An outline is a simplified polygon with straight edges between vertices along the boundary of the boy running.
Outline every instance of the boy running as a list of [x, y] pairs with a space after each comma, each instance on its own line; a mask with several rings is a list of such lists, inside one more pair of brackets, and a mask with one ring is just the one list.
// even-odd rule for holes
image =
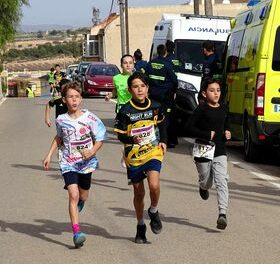
[[96, 116], [87, 110], [81, 110], [80, 107], [82, 99], [81, 94], [81, 89], [78, 83], [74, 82], [65, 85], [62, 92], [62, 97], [68, 108], [68, 112], [59, 116], [56, 121], [57, 134], [54, 139], [47, 155], [43, 162], [44, 168], [48, 169], [50, 164], [52, 155], [58, 146], [63, 142], [62, 157], [59, 161], [60, 169], [64, 178], [65, 184], [64, 188], [68, 190], [69, 200], [69, 213], [72, 226], [74, 246], [77, 248], [81, 247], [86, 239], [85, 234], [80, 231], [79, 218], [78, 212], [82, 210], [85, 201], [88, 197], [91, 181], [91, 174], [98, 166], [98, 161], [96, 157], [96, 153], [101, 147], [105, 138], [106, 130], [101, 120]]
[[[227, 221], [226, 214], [228, 206], [228, 199], [229, 195], [228, 186], [227, 159], [225, 145], [225, 141], [231, 139], [231, 134], [229, 130], [229, 124], [227, 116], [227, 109], [225, 105], [220, 104], [221, 88], [219, 81], [209, 78], [203, 82], [201, 94], [206, 102], [198, 106], [191, 117], [188, 126], [191, 133], [194, 137], [211, 142], [205, 142], [200, 145], [200, 155], [194, 157], [199, 177], [199, 192], [202, 199], [207, 200], [209, 196], [209, 190], [212, 186], [214, 180], [216, 186], [219, 214], [217, 222], [217, 229], [225, 229], [227, 225]], [[214, 154], [213, 157], [206, 157], [205, 152], [206, 148], [211, 149], [215, 146]]]
[[50, 109], [54, 107], [55, 107], [55, 118], [56, 118], [60, 115], [65, 113], [68, 111], [67, 106], [64, 102], [61, 96], [61, 91], [63, 87], [65, 84], [70, 82], [70, 81], [66, 79], [62, 79], [60, 83], [60, 87], [58, 91], [58, 95], [54, 97], [46, 104], [45, 113], [45, 124], [49, 127], [51, 127], [50, 114]]
[[152, 232], [156, 234], [160, 233], [162, 229], [162, 225], [157, 208], [160, 194], [160, 186], [159, 179], [161, 167], [161, 162], [166, 151], [166, 144], [167, 138], [164, 121], [164, 116], [160, 104], [147, 98], [148, 90], [148, 78], [140, 72], [136, 72], [128, 78], [128, 89], [133, 98], [121, 108], [116, 118], [115, 130], [118, 134], [118, 138], [124, 145], [125, 160], [127, 167], [127, 173], [132, 182], [134, 190], [134, 204], [137, 220], [137, 231], [135, 239], [135, 243], [146, 243], [146, 226], [144, 222], [144, 200], [145, 192], [143, 180], [147, 178], [150, 191], [150, 196], [151, 202], [148, 213], [151, 220], [150, 224]]

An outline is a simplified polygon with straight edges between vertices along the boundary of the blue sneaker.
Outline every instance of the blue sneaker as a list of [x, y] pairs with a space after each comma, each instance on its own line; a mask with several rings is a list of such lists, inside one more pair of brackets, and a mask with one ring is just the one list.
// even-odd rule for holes
[[75, 233], [73, 237], [73, 241], [75, 246], [75, 248], [79, 248], [83, 246], [84, 242], [86, 241], [86, 237], [84, 233], [80, 232], [76, 232], [78, 233]]
[[85, 201], [83, 200], [79, 200], [78, 204], [77, 205], [79, 213], [80, 212], [81, 212], [84, 206]]

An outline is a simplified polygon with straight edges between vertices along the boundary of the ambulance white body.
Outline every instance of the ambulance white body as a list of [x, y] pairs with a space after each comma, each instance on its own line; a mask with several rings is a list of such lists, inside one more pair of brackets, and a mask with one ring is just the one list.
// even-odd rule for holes
[[225, 45], [228, 35], [230, 32], [230, 17], [206, 16], [198, 16], [187, 14], [163, 14], [161, 19], [156, 25], [151, 49], [150, 58], [151, 59], [157, 56], [156, 51], [158, 45], [165, 44], [168, 39], [175, 43], [175, 53], [176, 57], [180, 62], [179, 72], [177, 73], [179, 84], [176, 102], [179, 108], [189, 114], [194, 110], [197, 105], [197, 95], [200, 89], [202, 70], [202, 65], [204, 58], [202, 52], [202, 45], [204, 41], [209, 40], [214, 41], [216, 52], [221, 63]]

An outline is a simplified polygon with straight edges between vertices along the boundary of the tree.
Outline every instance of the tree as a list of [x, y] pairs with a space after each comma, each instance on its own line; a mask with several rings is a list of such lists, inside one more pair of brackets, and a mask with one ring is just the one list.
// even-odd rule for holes
[[42, 31], [38, 31], [37, 34], [37, 38], [43, 38], [43, 32]]
[[7, 42], [12, 40], [14, 38], [16, 31], [16, 29], [19, 23], [22, 16], [22, 12], [21, 7], [24, 5], [29, 5], [29, 0], [6, 0], [4, 1], [0, 1], [0, 52], [4, 47]]

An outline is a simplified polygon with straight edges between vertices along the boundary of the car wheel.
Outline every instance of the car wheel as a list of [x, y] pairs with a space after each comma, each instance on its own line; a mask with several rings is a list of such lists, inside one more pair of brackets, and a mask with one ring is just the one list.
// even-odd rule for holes
[[256, 162], [259, 157], [259, 146], [256, 145], [252, 140], [251, 134], [248, 127], [246, 127], [244, 137], [244, 159], [249, 162]]

